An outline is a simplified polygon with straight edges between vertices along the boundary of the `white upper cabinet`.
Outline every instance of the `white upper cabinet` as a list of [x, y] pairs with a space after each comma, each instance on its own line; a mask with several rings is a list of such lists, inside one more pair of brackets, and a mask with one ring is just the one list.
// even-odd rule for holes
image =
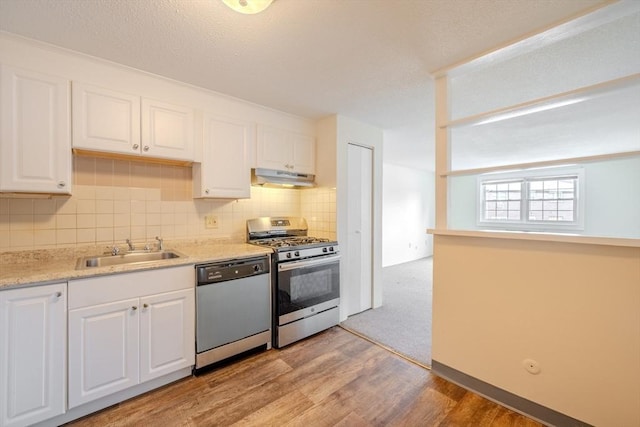
[[143, 153], [155, 157], [192, 161], [194, 146], [194, 114], [193, 109], [163, 102], [142, 98], [142, 141], [141, 148]]
[[250, 198], [250, 191], [251, 171], [249, 161], [249, 150], [255, 139], [255, 126], [251, 123], [230, 119], [223, 118], [205, 113], [203, 121], [203, 138], [201, 150], [201, 163], [193, 163], [194, 198]]
[[70, 195], [72, 183], [72, 162], [70, 128], [70, 82], [66, 79], [4, 65], [1, 65], [1, 120], [2, 124], [0, 146], [0, 191], [11, 192], [60, 193]]
[[106, 152], [133, 154], [140, 153], [140, 98], [137, 96], [74, 82], [73, 87], [73, 147]]
[[256, 166], [259, 168], [264, 168], [280, 170], [289, 170], [293, 162], [292, 155], [292, 147], [289, 140], [287, 131], [262, 125], [258, 125], [257, 151]]
[[260, 125], [258, 128], [257, 151], [256, 166], [260, 168], [272, 169], [307, 174], [315, 174], [315, 139], [309, 136], [295, 133], [285, 130], [274, 128], [268, 126]]
[[309, 136], [295, 133], [291, 133], [290, 136], [291, 142], [293, 149], [293, 171], [303, 173], [315, 174], [315, 149], [316, 147], [314, 138]]
[[102, 152], [126, 154], [185, 161], [193, 161], [194, 130], [194, 114], [193, 109], [169, 103], [147, 99], [139, 96], [74, 82], [73, 87], [73, 147]]

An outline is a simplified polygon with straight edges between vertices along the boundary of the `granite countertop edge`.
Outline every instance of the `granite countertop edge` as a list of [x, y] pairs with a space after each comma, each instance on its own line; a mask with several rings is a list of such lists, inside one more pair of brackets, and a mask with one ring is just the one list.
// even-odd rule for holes
[[102, 255], [104, 251], [103, 247], [93, 246], [58, 249], [45, 249], [30, 251], [24, 251], [4, 252], [0, 253], [0, 290], [65, 282], [70, 280], [122, 273], [183, 266], [263, 255], [272, 253], [271, 249], [238, 241], [218, 240], [201, 240], [169, 242], [165, 244], [165, 250], [174, 250], [185, 256], [174, 259], [132, 264], [81, 269], [76, 269], [76, 264], [79, 257]]

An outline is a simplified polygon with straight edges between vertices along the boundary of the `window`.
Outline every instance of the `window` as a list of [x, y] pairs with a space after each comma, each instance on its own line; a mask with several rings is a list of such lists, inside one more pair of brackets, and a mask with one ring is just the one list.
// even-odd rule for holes
[[483, 183], [483, 192], [484, 196], [483, 211], [485, 220], [494, 220], [498, 221], [521, 220], [522, 206], [521, 208], [522, 194], [522, 181], [514, 181], [510, 182], [491, 182]]
[[538, 179], [528, 181], [528, 194], [527, 199], [528, 209], [528, 220], [531, 221], [574, 223], [576, 216], [577, 188], [577, 176], [567, 176], [561, 177]]
[[581, 228], [583, 224], [581, 204], [584, 199], [580, 196], [584, 172], [580, 169], [566, 169], [554, 170], [543, 169], [502, 174], [492, 174], [481, 176], [479, 180], [480, 194], [479, 224], [483, 226], [497, 226], [504, 228], [542, 230], [556, 230], [560, 228], [573, 229]]

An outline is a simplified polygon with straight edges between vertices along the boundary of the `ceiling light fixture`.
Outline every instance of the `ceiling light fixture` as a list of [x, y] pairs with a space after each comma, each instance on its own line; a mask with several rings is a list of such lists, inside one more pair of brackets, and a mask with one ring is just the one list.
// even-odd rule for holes
[[265, 10], [274, 0], [222, 0], [224, 3], [226, 5], [235, 11], [245, 14], [256, 14], [261, 12]]

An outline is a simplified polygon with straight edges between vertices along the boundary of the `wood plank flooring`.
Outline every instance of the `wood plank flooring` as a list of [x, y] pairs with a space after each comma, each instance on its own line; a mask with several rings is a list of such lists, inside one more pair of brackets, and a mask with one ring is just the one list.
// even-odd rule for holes
[[433, 375], [429, 371], [339, 327], [334, 327], [320, 334], [282, 349], [262, 352], [199, 376], [188, 378], [114, 406], [69, 424], [73, 426], [246, 426], [341, 426], [348, 427], [371, 426], [487, 426], [540, 427], [538, 423]]

